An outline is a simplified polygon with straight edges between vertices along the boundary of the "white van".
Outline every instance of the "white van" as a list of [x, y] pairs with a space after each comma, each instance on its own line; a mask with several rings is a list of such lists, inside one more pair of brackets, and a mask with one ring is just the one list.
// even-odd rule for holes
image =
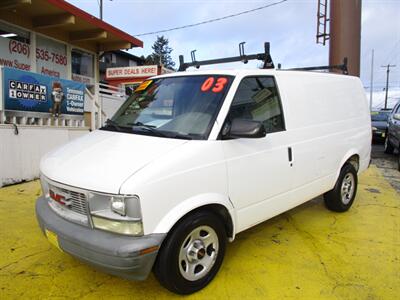
[[37, 200], [36, 209], [39, 224], [49, 241], [64, 251], [109, 273], [132, 279], [145, 279], [152, 269], [163, 286], [176, 293], [189, 294], [206, 286], [217, 273], [222, 263], [227, 241], [233, 241], [236, 234], [322, 194], [328, 209], [342, 213], [350, 208], [356, 195], [358, 174], [369, 167], [371, 146], [371, 125], [367, 100], [360, 80], [355, 77], [325, 73], [260, 69], [254, 70], [179, 72], [152, 78], [142, 83], [105, 126], [46, 155], [41, 161], [41, 181], [44, 195]]

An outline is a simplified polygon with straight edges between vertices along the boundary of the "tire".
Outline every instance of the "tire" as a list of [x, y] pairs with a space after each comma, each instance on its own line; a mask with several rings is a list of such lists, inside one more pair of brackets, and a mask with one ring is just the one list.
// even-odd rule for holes
[[330, 191], [324, 194], [324, 199], [325, 205], [329, 210], [337, 212], [344, 212], [348, 210], [352, 205], [356, 196], [358, 180], [357, 176], [357, 172], [354, 167], [354, 166], [347, 162], [342, 168], [337, 181], [334, 188]]
[[153, 270], [156, 277], [163, 286], [169, 290], [175, 293], [184, 295], [193, 293], [203, 288], [215, 277], [222, 263], [225, 252], [227, 237], [224, 225], [220, 217], [209, 211], [197, 211], [181, 220], [173, 229], [163, 244], [159, 253]]
[[394, 147], [392, 145], [389, 140], [388, 134], [387, 134], [385, 139], [384, 146], [384, 152], [387, 154], [393, 154], [394, 150]]
[[398, 171], [400, 171], [400, 149], [399, 147], [398, 159], [397, 157], [398, 163]]

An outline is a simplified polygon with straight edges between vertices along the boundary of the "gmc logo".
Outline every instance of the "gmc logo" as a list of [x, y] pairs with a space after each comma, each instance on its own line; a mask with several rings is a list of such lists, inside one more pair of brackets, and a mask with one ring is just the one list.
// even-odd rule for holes
[[67, 198], [67, 196], [59, 193], [57, 193], [50, 189], [49, 192], [49, 194], [50, 198], [59, 203], [66, 206], [70, 206], [72, 203], [70, 198]]

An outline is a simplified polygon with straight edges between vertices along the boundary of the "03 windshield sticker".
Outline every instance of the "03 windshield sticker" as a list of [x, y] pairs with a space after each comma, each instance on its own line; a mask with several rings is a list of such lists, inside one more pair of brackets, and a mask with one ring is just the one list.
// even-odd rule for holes
[[220, 77], [215, 80], [215, 78], [213, 77], [208, 77], [203, 83], [200, 89], [201, 89], [202, 92], [207, 92], [211, 90], [211, 91], [215, 93], [219, 93], [223, 91], [225, 87], [225, 86], [228, 82], [228, 79], [224, 77]]

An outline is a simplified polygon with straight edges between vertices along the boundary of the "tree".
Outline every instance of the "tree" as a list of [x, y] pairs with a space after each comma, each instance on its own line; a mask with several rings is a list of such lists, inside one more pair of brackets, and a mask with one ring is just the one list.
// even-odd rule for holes
[[152, 47], [153, 51], [153, 53], [146, 57], [146, 64], [159, 64], [161, 63], [164, 67], [172, 69], [174, 68], [175, 64], [170, 55], [173, 50], [170, 46], [169, 48], [169, 43], [168, 39], [163, 36], [157, 36], [157, 40], [154, 43]]

